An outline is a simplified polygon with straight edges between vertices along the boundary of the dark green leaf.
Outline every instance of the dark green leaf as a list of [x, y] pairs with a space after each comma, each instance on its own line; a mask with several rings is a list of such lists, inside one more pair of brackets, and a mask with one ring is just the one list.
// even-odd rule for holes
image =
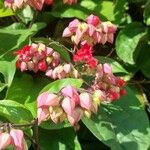
[[95, 136], [104, 143], [109, 146], [113, 150], [123, 150], [127, 149], [130, 150], [136, 149], [143, 150], [147, 150], [150, 145], [149, 138], [150, 140], [150, 130], [149, 121], [146, 113], [142, 107], [139, 105], [141, 105], [139, 101], [132, 90], [128, 88], [127, 91], [127, 95], [123, 97], [119, 100], [113, 103], [108, 105], [104, 105], [100, 106], [100, 108], [98, 114], [93, 116], [91, 119], [84, 118], [83, 121], [84, 123]]
[[29, 44], [29, 38], [33, 36], [38, 31], [44, 27], [45, 27], [45, 23], [37, 23], [33, 24], [31, 28], [29, 29], [25, 29], [22, 24], [18, 23], [16, 23], [8, 27], [2, 28], [0, 30], [0, 39], [1, 43], [0, 50], [0, 57], [1, 57], [9, 51], [18, 49], [26, 44]]
[[18, 75], [20, 74], [16, 74], [16, 75], [11, 86], [8, 90], [6, 97], [8, 99], [10, 99], [18, 102], [25, 105], [31, 112], [34, 117], [36, 117], [37, 111], [36, 100], [39, 93], [42, 88], [50, 82], [50, 81], [40, 76], [35, 77], [37, 76], [31, 77], [33, 76], [23, 73], [25, 74]]
[[16, 61], [15, 60], [11, 62], [5, 61], [0, 61], [0, 73], [2, 73], [4, 77], [5, 82], [8, 87], [10, 86], [14, 77], [14, 76], [16, 69], [15, 63]]
[[40, 142], [40, 149], [43, 150], [50, 150], [48, 149], [55, 150], [81, 150], [81, 148], [74, 131], [73, 128], [63, 128], [65, 129], [55, 130], [48, 130], [40, 129], [39, 134], [40, 140], [39, 144]]
[[134, 23], [129, 24], [123, 29], [120, 31], [118, 37], [117, 35], [116, 44], [116, 50], [117, 54], [121, 60], [122, 59], [125, 63], [133, 64], [131, 65], [135, 64], [136, 59], [137, 57], [137, 53], [136, 48], [138, 44], [141, 39], [146, 33], [145, 28], [142, 24], [136, 22], [132, 22]]
[[57, 124], [56, 124], [53, 122], [49, 120], [49, 121], [44, 122], [40, 124], [40, 126], [41, 128], [51, 130], [64, 128], [69, 127], [72, 125], [67, 121], [66, 123], [65, 121], [61, 123]]

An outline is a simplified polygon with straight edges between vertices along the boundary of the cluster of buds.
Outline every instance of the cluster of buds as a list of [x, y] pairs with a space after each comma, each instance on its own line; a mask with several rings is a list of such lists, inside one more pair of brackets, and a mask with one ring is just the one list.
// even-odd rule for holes
[[16, 62], [16, 67], [22, 71], [27, 71], [27, 70], [36, 72], [40, 71], [45, 72], [45, 75], [55, 80], [64, 78], [69, 77], [79, 78], [80, 76], [79, 72], [75, 69], [73, 65], [69, 63], [60, 64], [60, 54], [52, 49], [52, 48], [47, 47], [43, 44], [34, 44], [34, 43], [30, 46], [28, 45], [17, 51], [14, 53], [18, 56], [18, 60]]
[[96, 73], [94, 83], [91, 87], [90, 90], [91, 91], [99, 90], [101, 94], [101, 97], [103, 101], [110, 102], [114, 100], [116, 100], [120, 98], [120, 96], [124, 96], [126, 93], [126, 91], [124, 87], [125, 87], [125, 81], [119, 77], [117, 77], [114, 75], [113, 75], [111, 66], [108, 64], [98, 64], [96, 68]]
[[68, 120], [72, 126], [76, 125], [83, 116], [90, 118], [92, 113], [96, 113], [101, 102], [103, 97], [102, 96], [100, 90], [96, 90], [93, 92], [86, 91], [81, 89], [82, 90], [78, 90], [73, 87], [69, 85], [65, 87], [60, 91], [60, 92], [56, 94], [49, 92], [45, 92], [39, 95], [37, 100], [38, 110], [38, 120], [39, 124], [44, 121], [51, 119], [54, 123], [58, 123], [68, 119]]
[[93, 51], [92, 46], [91, 46], [86, 43], [81, 43], [81, 45], [80, 50], [79, 48], [73, 56], [74, 63], [75, 62], [80, 62], [85, 63], [91, 68], [95, 68], [98, 62], [98, 60], [94, 58], [92, 52], [93, 54]]
[[48, 69], [53, 68], [58, 66], [60, 62], [60, 54], [52, 49], [52, 48], [47, 47], [43, 44], [34, 44], [34, 43], [30, 46], [28, 45], [23, 47], [23, 48], [15, 52], [15, 53], [18, 57], [18, 59], [16, 63], [16, 67], [20, 69], [22, 71], [27, 71], [27, 70], [36, 72], [41, 71], [46, 72], [47, 70]]
[[[5, 0], [4, 3], [5, 7], [6, 7], [10, 8], [14, 10], [19, 9], [27, 5], [29, 5], [35, 9], [41, 11], [45, 3], [47, 5], [51, 5], [53, 4], [53, 0]], [[73, 4], [77, 2], [77, 0], [63, 0], [63, 2], [69, 4], [69, 5]]]
[[10, 132], [4, 132], [0, 131], [0, 150], [5, 149], [10, 146], [11, 146], [16, 150], [25, 150], [26, 148], [25, 140], [24, 138], [24, 134], [22, 130], [16, 129], [11, 129]]
[[113, 43], [114, 39], [114, 33], [116, 32], [117, 28], [115, 25], [110, 22], [101, 22], [98, 16], [91, 15], [87, 17], [86, 22], [81, 22], [77, 19], [74, 20], [70, 22], [68, 27], [65, 28], [63, 33], [63, 37], [71, 37], [72, 42], [77, 45], [81, 42], [83, 42], [83, 41], [91, 45], [94, 45], [98, 43], [103, 44], [107, 43], [105, 42]]
[[51, 69], [48, 69], [45, 75], [55, 80], [58, 79], [62, 79], [68, 77], [68, 78], [70, 77], [79, 78], [80, 76], [78, 71], [74, 68], [72, 64], [64, 63], [66, 64], [59, 65], [53, 69], [49, 68]]

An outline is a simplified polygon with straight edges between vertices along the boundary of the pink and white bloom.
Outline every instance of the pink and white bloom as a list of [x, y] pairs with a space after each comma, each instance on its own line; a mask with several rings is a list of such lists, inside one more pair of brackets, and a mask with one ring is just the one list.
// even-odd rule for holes
[[89, 24], [93, 24], [91, 25], [96, 26], [101, 22], [99, 18], [99, 17], [92, 14], [91, 15], [87, 17], [86, 22]]
[[25, 150], [26, 149], [24, 135], [23, 131], [18, 129], [11, 129], [10, 134], [12, 141], [11, 142], [15, 149], [16, 150]]
[[73, 102], [74, 100], [75, 105], [78, 105], [80, 103], [79, 96], [79, 95], [76, 89], [73, 87], [69, 85], [67, 86], [61, 90], [61, 92], [64, 97], [69, 97]]
[[92, 105], [92, 98], [90, 94], [86, 92], [82, 93], [80, 95], [80, 106], [85, 109], [90, 110]]
[[67, 115], [69, 116], [67, 116], [68, 120], [72, 126], [76, 125], [82, 117], [83, 115], [83, 110], [82, 109], [77, 107], [76, 110], [75, 108], [71, 116]]
[[71, 98], [67, 97], [66, 97], [62, 100], [62, 104], [61, 105], [63, 109], [67, 115], [72, 115], [73, 112], [75, 108], [75, 103]]
[[45, 93], [40, 94], [37, 99], [38, 103], [38, 107], [43, 107], [56, 106], [60, 103], [59, 102], [58, 96], [52, 93], [48, 92], [43, 92]]
[[7, 148], [11, 143], [11, 137], [9, 133], [5, 132], [4, 133], [0, 133], [0, 150]]

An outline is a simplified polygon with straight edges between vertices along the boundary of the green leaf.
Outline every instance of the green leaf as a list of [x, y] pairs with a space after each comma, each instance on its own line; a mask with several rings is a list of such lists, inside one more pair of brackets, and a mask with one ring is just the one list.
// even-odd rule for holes
[[119, 24], [123, 22], [124, 20], [125, 22], [126, 8], [128, 3], [127, 0], [116, 0], [114, 10], [113, 14], [114, 12], [114, 21], [112, 21], [116, 24]]
[[137, 149], [142, 150], [146, 150], [148, 149], [150, 145], [149, 141], [150, 137], [150, 129], [149, 120], [146, 113], [142, 107], [139, 101], [132, 90], [128, 88], [127, 89], [127, 95], [123, 97], [119, 100], [111, 104], [101, 105], [97, 115], [93, 115], [91, 119], [87, 119], [87, 118], [82, 119], [83, 122], [92, 133], [101, 141], [105, 144], [109, 146], [113, 150], [123, 150], [127, 149], [130, 150]]
[[0, 81], [0, 92], [3, 91], [4, 88], [7, 87], [7, 84], [3, 83]]
[[49, 44], [51, 48], [53, 48], [55, 50], [61, 55], [62, 59], [63, 59], [69, 62], [71, 61], [69, 53], [67, 48], [61, 44], [57, 42], [53, 42]]
[[11, 9], [5, 8], [3, 3], [5, 2], [1, 1], [0, 2], [0, 17], [5, 17], [14, 15], [13, 11]]
[[102, 56], [97, 56], [96, 58], [102, 63], [107, 63], [111, 64], [113, 73], [123, 73], [128, 74], [128, 72], [120, 65], [122, 64], [120, 64], [115, 60], [111, 58], [107, 58]]
[[42, 122], [40, 125], [41, 128], [49, 130], [53, 130], [60, 129], [64, 128], [71, 127], [71, 125], [67, 120], [65, 123], [65, 121], [61, 123], [56, 124], [53, 122], [49, 120], [49, 121]]
[[148, 78], [150, 78], [150, 60], [146, 60], [148, 61], [143, 65], [141, 69], [143, 74]]
[[28, 22], [33, 20], [34, 12], [32, 8], [28, 5], [26, 7], [17, 14], [20, 19], [26, 24], [28, 23]]
[[0, 57], [1, 57], [9, 51], [18, 49], [26, 44], [29, 44], [29, 37], [31, 37], [41, 29], [45, 27], [45, 23], [37, 23], [33, 24], [31, 28], [29, 29], [25, 29], [22, 24], [18, 23], [15, 23], [10, 26], [3, 28], [0, 29], [0, 39], [1, 43], [0, 52]]
[[138, 44], [142, 37], [146, 34], [145, 29], [145, 27], [140, 23], [134, 22], [130, 24], [129, 24], [123, 29], [120, 31], [118, 37], [117, 35], [116, 44], [116, 50], [117, 54], [121, 60], [122, 59], [125, 63], [128, 63], [132, 65], [135, 64], [136, 59], [137, 57], [137, 53], [136, 48]]
[[39, 137], [40, 137], [39, 141], [40, 149], [43, 150], [50, 150], [48, 149], [57, 150], [81, 150], [81, 148], [74, 131], [73, 128], [63, 128], [65, 129], [55, 130], [48, 130], [40, 129], [39, 132]]
[[37, 111], [37, 102], [36, 100], [39, 93], [45, 85], [47, 85], [50, 81], [47, 79], [43, 77], [39, 76], [35, 77], [37, 76], [32, 77], [32, 76], [25, 73], [21, 74], [21, 76], [18, 72], [15, 77], [13, 81], [11, 86], [10, 87], [7, 92], [6, 99], [10, 99], [22, 104], [26, 106], [31, 112], [34, 117], [36, 117]]
[[15, 63], [16, 61], [15, 60], [11, 62], [5, 61], [0, 61], [0, 74], [1, 72], [4, 76], [4, 79], [7, 86], [10, 87], [11, 84], [15, 74], [16, 68]]
[[0, 116], [6, 117], [10, 122], [19, 124], [20, 123], [28, 123], [32, 121], [33, 119], [33, 118], [29, 110], [28, 111], [24, 105], [23, 107], [23, 105], [11, 100], [0, 100]]
[[149, 27], [150, 23], [150, 0], [147, 0], [147, 1], [144, 11], [144, 15], [143, 13], [144, 17], [144, 21]]
[[113, 17], [113, 13], [114, 7], [113, 2], [105, 0], [101, 1], [97, 0], [81, 0], [81, 1], [74, 5], [73, 4], [70, 8], [68, 5], [65, 5], [61, 2], [56, 3], [53, 8], [51, 13], [56, 17], [59, 17], [70, 18], [74, 17], [85, 20], [87, 16], [94, 13], [96, 15], [101, 16], [99, 17], [103, 20], [110, 20], [110, 21], [114, 19]]
[[83, 81], [81, 79], [67, 78], [65, 79], [63, 79], [55, 81], [49, 84], [45, 87], [44, 87], [40, 93], [47, 91], [49, 91], [55, 93], [59, 92], [62, 88], [68, 85], [75, 86], [73, 87], [80, 88], [82, 85]]

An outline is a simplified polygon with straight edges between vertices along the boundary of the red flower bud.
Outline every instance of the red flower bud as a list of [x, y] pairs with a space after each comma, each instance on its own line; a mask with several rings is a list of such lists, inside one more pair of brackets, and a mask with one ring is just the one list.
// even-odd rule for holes
[[47, 65], [45, 61], [43, 60], [44, 61], [40, 61], [38, 64], [38, 69], [41, 71], [46, 71], [47, 69]]

